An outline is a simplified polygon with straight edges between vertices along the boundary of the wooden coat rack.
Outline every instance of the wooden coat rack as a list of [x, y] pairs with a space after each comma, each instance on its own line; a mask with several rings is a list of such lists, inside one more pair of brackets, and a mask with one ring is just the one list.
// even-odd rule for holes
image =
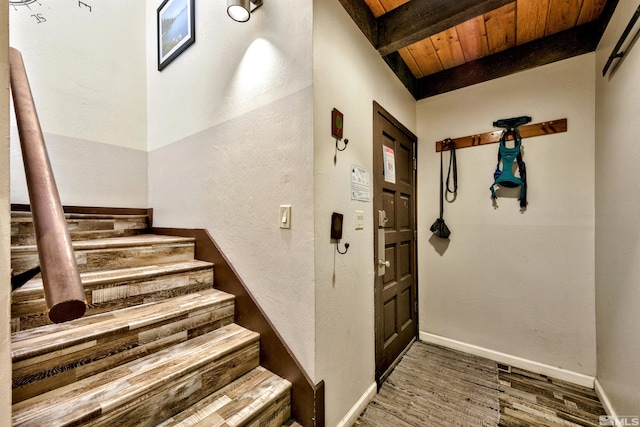
[[[567, 118], [522, 126], [518, 127], [522, 139], [537, 136], [548, 135], [567, 131]], [[498, 130], [490, 132], [452, 139], [455, 144], [456, 149], [477, 146], [499, 142], [503, 130]], [[447, 151], [451, 148], [443, 141], [436, 141], [436, 152]], [[507, 136], [507, 140], [514, 138], [511, 136]]]

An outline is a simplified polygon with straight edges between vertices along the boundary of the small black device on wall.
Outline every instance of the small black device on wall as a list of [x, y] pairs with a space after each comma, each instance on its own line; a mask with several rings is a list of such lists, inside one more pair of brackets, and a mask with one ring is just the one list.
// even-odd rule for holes
[[345, 243], [345, 248], [344, 252], [340, 251], [339, 246], [339, 242], [342, 237], [343, 221], [343, 214], [338, 213], [334, 212], [332, 215], [331, 224], [331, 239], [335, 241], [336, 245], [336, 249], [339, 254], [346, 254], [349, 247], [349, 243]]
[[343, 214], [333, 212], [331, 222], [331, 239], [340, 240], [342, 236]]

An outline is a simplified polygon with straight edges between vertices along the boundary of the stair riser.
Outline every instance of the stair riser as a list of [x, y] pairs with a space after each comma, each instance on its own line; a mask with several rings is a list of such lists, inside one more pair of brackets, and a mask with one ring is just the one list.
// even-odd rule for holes
[[232, 323], [234, 314], [234, 305], [232, 300], [215, 307], [206, 307], [196, 312], [160, 323], [126, 332], [117, 333], [48, 354], [36, 356], [14, 363], [13, 374], [13, 404], [42, 393], [77, 381], [103, 371], [164, 349], [181, 342], [191, 339]]
[[264, 410], [256, 417], [251, 420], [252, 421], [246, 425], [265, 427], [280, 427], [291, 418], [291, 403], [290, 394], [286, 394], [278, 399], [275, 403]]
[[141, 401], [134, 408], [129, 407], [100, 417], [93, 425], [97, 427], [112, 427], [116, 422], [120, 425], [133, 425], [143, 427], [147, 426], [151, 427], [156, 425], [178, 412], [182, 411], [215, 391], [248, 372], [259, 364], [260, 352], [259, 343], [251, 346], [225, 358], [218, 365], [205, 367], [198, 373], [190, 377], [184, 377], [174, 383], [168, 383], [151, 398]]
[[[213, 288], [213, 268], [200, 270], [192, 271], [145, 280], [131, 281], [121, 281], [107, 284], [93, 285], [85, 285], [85, 292], [88, 304], [86, 316], [92, 315], [170, 298], [177, 296]], [[12, 332], [30, 329], [51, 323], [46, 314], [46, 305], [43, 295], [41, 298], [24, 301], [14, 301], [12, 305]]]
[[[74, 250], [79, 272], [86, 272], [117, 269], [155, 264], [185, 261], [194, 259], [194, 243], [170, 243], [141, 246], [105, 249]], [[37, 251], [26, 253], [12, 253], [11, 264], [15, 274], [25, 271], [38, 265], [39, 261]]]
[[279, 427], [290, 418], [291, 409], [290, 404], [291, 383], [286, 381], [261, 367], [258, 367], [229, 385], [206, 397], [195, 405], [163, 422], [157, 427], [181, 427], [198, 425], [209, 426], [226, 426], [230, 427], [249, 426], [275, 426]]
[[[73, 240], [82, 240], [98, 238], [117, 237], [132, 235], [140, 233], [148, 228], [148, 221], [146, 216], [132, 216], [105, 218], [105, 219], [89, 217], [85, 219], [76, 217], [72, 215], [66, 215], [67, 219], [67, 225]], [[30, 215], [20, 215], [13, 212], [11, 222], [11, 245], [32, 245], [36, 243], [32, 219]]]
[[[147, 388], [143, 394], [129, 396], [126, 388], [111, 391], [118, 397], [105, 396], [103, 401], [97, 397], [85, 402], [79, 402], [79, 406], [85, 407], [85, 411], [78, 415], [69, 412], [67, 407], [58, 408], [61, 412], [49, 411], [34, 418], [21, 419], [21, 415], [14, 412], [14, 427], [69, 426], [98, 426], [111, 427], [115, 425], [128, 426], [155, 426], [164, 420], [194, 404], [194, 403], [259, 365], [259, 341], [254, 341], [222, 357], [210, 361], [195, 371], [167, 377], [154, 387]], [[134, 388], [138, 384], [131, 384]], [[159, 371], [156, 375], [162, 375]]]
[[[187, 419], [182, 419], [181, 422], [172, 420], [162, 423], [159, 427], [183, 427], [195, 425], [196, 422], [201, 422], [197, 425], [233, 427], [249, 426], [272, 427], [280, 427], [291, 418], [290, 393], [286, 392], [275, 401], [260, 410], [256, 412], [254, 408], [246, 408], [247, 412], [255, 412], [249, 420], [243, 419], [237, 419], [243, 417], [231, 415], [229, 420], [219, 412], [224, 412], [224, 408], [219, 410], [211, 409], [210, 413], [204, 414], [199, 413]], [[224, 397], [212, 404], [212, 406], [223, 406], [225, 403]]]
[[146, 399], [139, 399], [137, 405], [128, 407], [103, 415], [86, 425], [94, 427], [112, 427], [116, 425], [144, 427], [151, 427], [155, 426], [164, 420], [194, 404], [208, 395], [248, 372], [259, 364], [259, 344], [255, 343], [249, 347], [226, 357], [217, 364], [205, 367], [195, 375], [181, 378], [174, 382], [168, 382], [151, 397]]

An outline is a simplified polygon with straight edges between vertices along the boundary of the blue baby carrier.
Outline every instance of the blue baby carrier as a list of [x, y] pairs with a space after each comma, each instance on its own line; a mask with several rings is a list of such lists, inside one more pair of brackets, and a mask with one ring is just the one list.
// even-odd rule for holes
[[[522, 139], [518, 130], [518, 126], [531, 122], [531, 117], [527, 116], [523, 116], [515, 118], [497, 120], [492, 126], [504, 128], [500, 140], [500, 144], [498, 154], [498, 161], [494, 175], [494, 182], [490, 188], [492, 199], [497, 199], [495, 188], [496, 184], [502, 187], [514, 188], [519, 186], [521, 187], [519, 200], [521, 209], [527, 207], [527, 196], [526, 165], [522, 159], [521, 148]], [[508, 149], [505, 145], [507, 135], [512, 135], [515, 143], [514, 147]], [[519, 177], [514, 175], [514, 169], [513, 165], [514, 161], [518, 163]], [[500, 167], [502, 162], [502, 170]]]

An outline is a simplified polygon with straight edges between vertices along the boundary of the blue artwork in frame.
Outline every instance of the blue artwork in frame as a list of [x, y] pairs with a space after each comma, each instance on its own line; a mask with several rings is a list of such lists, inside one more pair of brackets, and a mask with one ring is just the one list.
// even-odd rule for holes
[[157, 11], [158, 69], [159, 71], [163, 69], [186, 49], [195, 42], [195, 11], [194, 4], [195, 0], [164, 0]]

